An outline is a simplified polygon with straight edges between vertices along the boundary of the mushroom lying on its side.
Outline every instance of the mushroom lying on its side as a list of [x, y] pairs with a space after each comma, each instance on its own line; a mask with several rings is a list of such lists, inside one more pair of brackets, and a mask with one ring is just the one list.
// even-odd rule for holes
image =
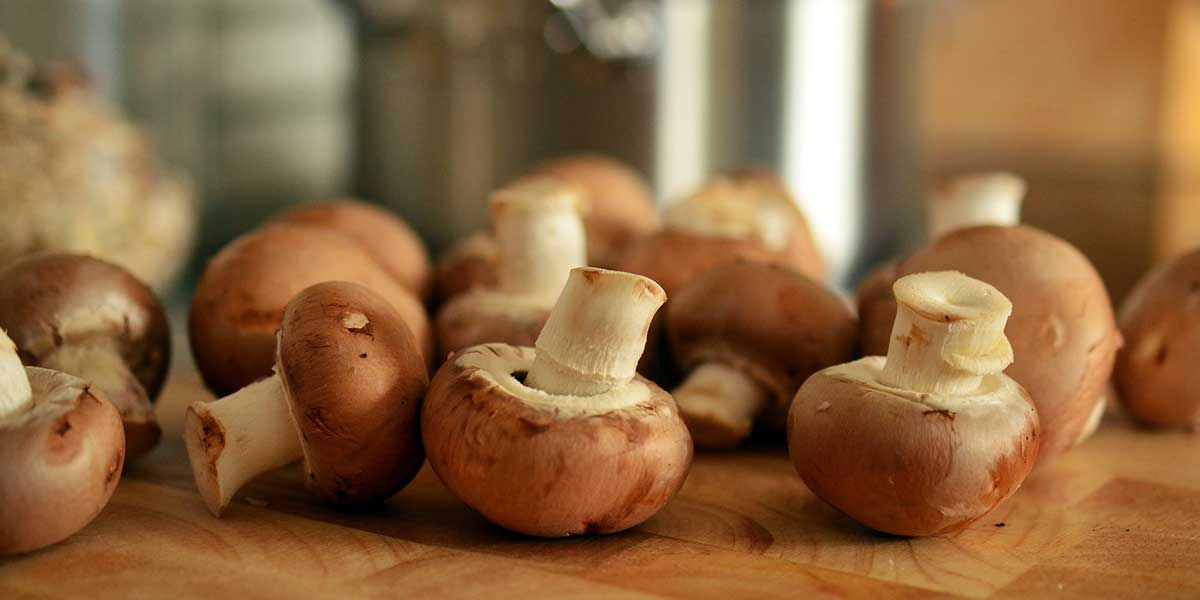
[[12, 340], [0, 329], [0, 459], [5, 474], [0, 479], [0, 555], [28, 552], [60, 542], [82, 529], [98, 515], [110, 499], [122, 473], [125, 445], [120, 416], [115, 408], [76, 377], [47, 369], [21, 366]]
[[681, 487], [692, 460], [692, 443], [670, 395], [635, 372], [651, 318], [666, 298], [660, 286], [645, 277], [593, 268], [576, 268], [572, 273], [533, 349], [494, 343], [472, 347], [450, 357], [434, 377], [421, 414], [422, 434], [432, 469], [457, 497], [491, 521], [513, 531], [547, 537], [616, 532], [637, 525], [656, 513]]
[[17, 344], [24, 362], [77, 376], [95, 387], [117, 408], [124, 424], [126, 453], [131, 460], [155, 448], [161, 435], [152, 404], [164, 385], [170, 360], [170, 332], [164, 309], [152, 290], [123, 268], [89, 256], [57, 253], [41, 253], [22, 258], [0, 270], [0, 327], [8, 330]]
[[1196, 361], [1200, 356], [1200, 250], [1176, 258], [1157, 268], [1143, 278], [1129, 295], [1120, 312], [1119, 323], [1127, 344], [1118, 355], [1115, 372], [1118, 395], [1128, 412], [1139, 421], [1153, 426], [1170, 427], [1190, 426], [1200, 428], [1200, 370]]
[[882, 532], [913, 536], [949, 533], [962, 529], [984, 515], [1017, 490], [1033, 466], [1039, 447], [1039, 417], [1025, 389], [1001, 372], [1013, 361], [1013, 350], [1003, 332], [1013, 305], [994, 287], [956, 272], [934, 272], [905, 276], [894, 284], [898, 307], [888, 357], [869, 357], [820, 371], [804, 382], [792, 405], [789, 424], [789, 452], [799, 474], [813, 493], [860, 523]]
[[322, 499], [338, 506], [357, 506], [385, 500], [408, 483], [424, 461], [418, 430], [418, 410], [429, 379], [413, 335], [396, 310], [382, 297], [360, 285], [343, 282], [325, 282], [304, 289], [287, 305], [280, 326], [275, 374], [217, 401], [192, 403], [186, 415], [184, 438], [197, 486], [209, 510], [218, 517], [240, 487], [259, 474], [304, 458], [307, 487]]

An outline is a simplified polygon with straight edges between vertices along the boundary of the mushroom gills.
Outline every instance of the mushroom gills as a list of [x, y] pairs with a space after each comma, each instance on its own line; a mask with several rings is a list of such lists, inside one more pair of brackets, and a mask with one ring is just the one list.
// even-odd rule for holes
[[741, 371], [720, 363], [709, 362], [701, 365], [692, 371], [681, 386], [671, 392], [696, 444], [706, 448], [726, 448], [738, 445], [749, 436], [755, 420], [767, 407], [770, 397], [766, 389]]

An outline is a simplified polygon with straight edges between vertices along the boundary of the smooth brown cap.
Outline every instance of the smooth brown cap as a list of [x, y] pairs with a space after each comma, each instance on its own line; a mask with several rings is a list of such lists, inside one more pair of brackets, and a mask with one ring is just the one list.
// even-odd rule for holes
[[125, 423], [130, 458], [146, 453], [158, 443], [161, 433], [152, 409], [145, 401], [155, 401], [165, 382], [171, 351], [169, 327], [162, 304], [151, 289], [122, 267], [88, 256], [63, 253], [39, 253], [17, 260], [0, 270], [0, 328], [5, 329], [16, 343], [23, 363], [40, 366], [58, 348], [101, 338], [113, 339], [120, 356], [145, 392], [145, 396], [125, 390], [104, 390], [120, 412]]
[[322, 228], [283, 223], [271, 225], [247, 234], [229, 244], [210, 260], [195, 290], [189, 314], [190, 341], [197, 366], [207, 386], [220, 397], [271, 374], [275, 359], [275, 335], [285, 307], [295, 294], [311, 285], [326, 281], [347, 281], [364, 285], [387, 299], [400, 313], [428, 358], [433, 356], [431, 331], [423, 305], [415, 296], [386, 273], [354, 242], [345, 236]]
[[385, 298], [360, 285], [344, 282], [324, 282], [304, 289], [286, 307], [279, 335], [278, 372], [285, 387], [301, 437], [308, 488], [328, 502], [349, 507], [384, 501], [412, 480], [424, 460], [419, 431], [419, 407], [429, 382], [424, 358], [404, 320]]
[[80, 379], [60, 372], [28, 366], [26, 370], [33, 393], [33, 409], [0, 422], [0, 460], [4, 465], [5, 474], [0, 483], [0, 555], [32, 551], [64, 540], [83, 528], [101, 512], [117, 486], [123, 468], [125, 444], [121, 418], [116, 409]]
[[[585, 397], [560, 397], [564, 412], [551, 407], [556, 401], [538, 405], [527, 402], [496, 382], [501, 378], [521, 377], [532, 365], [536, 350], [497, 344], [473, 347], [449, 359], [434, 377], [422, 411], [422, 433], [430, 464], [443, 483], [463, 502], [493, 522], [512, 531], [546, 537], [615, 532], [637, 525], [656, 513], [680, 489], [692, 460], [692, 442], [670, 395], [640, 376], [630, 384], [646, 391], [645, 398], [621, 409], [562, 414]], [[459, 362], [478, 353], [507, 366], [501, 373]]]
[[343, 199], [305, 205], [279, 216], [278, 221], [326, 227], [351, 238], [376, 260], [385, 271], [420, 298], [428, 299], [432, 284], [432, 268], [428, 253], [418, 234], [403, 220], [393, 213], [378, 206], [355, 200]]
[[489, 290], [475, 290], [456, 298], [442, 307], [435, 320], [440, 356], [445, 356], [472, 346], [485, 343], [502, 343], [518, 346], [533, 346], [552, 309], [533, 298], [508, 295]]
[[628, 165], [606, 156], [595, 154], [576, 154], [549, 160], [534, 166], [524, 177], [554, 177], [583, 191], [588, 208], [584, 218], [587, 234], [589, 265], [610, 268], [616, 265], [624, 248], [634, 239], [657, 229], [657, 215], [652, 190], [643, 176]]
[[1126, 342], [1116, 360], [1115, 379], [1123, 405], [1132, 416], [1146, 424], [1171, 427], [1200, 425], [1200, 291], [1200, 249], [1172, 260], [1155, 269], [1142, 279], [1127, 298], [1120, 312], [1119, 323]]
[[716, 268], [735, 261], [778, 262], [778, 257], [756, 242], [664, 230], [640, 239], [631, 246], [620, 263], [619, 270], [625, 271], [649, 277], [659, 283], [670, 297], [701, 275]]
[[1026, 388], [1037, 406], [1043, 432], [1041, 459], [1050, 459], [1076, 444], [1097, 403], [1103, 399], [1121, 337], [1117, 329], [1110, 299], [1103, 283], [1088, 259], [1072, 245], [1042, 230], [1023, 226], [983, 226], [956, 230], [923, 247], [899, 265], [896, 277], [927, 271], [955, 270], [993, 285], [1012, 301], [1013, 311], [1005, 330], [1013, 348], [1015, 360], [1006, 373]]
[[897, 263], [889, 262], [878, 267], [862, 280], [856, 290], [855, 296], [860, 327], [859, 352], [861, 356], [886, 356], [890, 344], [891, 332], [897, 309], [897, 304], [891, 287], [895, 284]]
[[788, 407], [800, 385], [813, 373], [823, 368], [849, 360], [853, 356], [858, 324], [845, 303], [831, 291], [805, 276], [782, 267], [761, 263], [738, 262], [726, 265], [705, 273], [672, 297], [667, 309], [666, 329], [671, 345], [671, 355], [682, 369], [691, 370], [705, 363], [719, 363], [741, 370], [770, 392], [778, 406]]

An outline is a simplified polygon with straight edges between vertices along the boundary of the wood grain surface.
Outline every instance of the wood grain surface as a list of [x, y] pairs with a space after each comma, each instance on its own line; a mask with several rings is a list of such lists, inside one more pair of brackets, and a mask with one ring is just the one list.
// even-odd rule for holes
[[747, 450], [699, 455], [682, 493], [658, 515], [635, 530], [609, 536], [547, 541], [522, 537], [491, 526], [452, 497], [428, 469], [384, 507], [365, 513], [339, 513], [316, 503], [304, 493], [297, 466], [268, 475], [247, 486], [223, 519], [210, 517], [196, 493], [178, 434], [183, 405], [206, 396], [193, 376], [173, 380], [160, 407], [168, 442], [128, 470], [110, 505], [93, 524], [63, 544], [24, 556], [0, 560], [0, 598], [351, 597], [675, 597], [679, 598], [828, 597], [1200, 597], [1200, 435], [1142, 431], [1119, 416], [1110, 416], [1097, 436], [1060, 460], [1037, 471], [1017, 495], [983, 520], [955, 537], [909, 539], [877, 534], [854, 524], [810, 494], [795, 474], [783, 448], [765, 443]]

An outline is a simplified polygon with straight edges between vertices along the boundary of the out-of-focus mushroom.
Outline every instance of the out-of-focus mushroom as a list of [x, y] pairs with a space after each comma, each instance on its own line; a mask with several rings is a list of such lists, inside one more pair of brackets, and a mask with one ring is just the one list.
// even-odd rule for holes
[[197, 486], [209, 510], [218, 517], [239, 488], [257, 475], [303, 458], [308, 489], [325, 501], [339, 506], [360, 506], [385, 500], [408, 483], [424, 461], [419, 432], [419, 404], [429, 382], [424, 360], [405, 321], [385, 298], [360, 285], [344, 282], [324, 282], [304, 289], [288, 304], [279, 327], [276, 373], [218, 401], [192, 403], [186, 415], [184, 438]]
[[799, 386], [815, 371], [850, 360], [854, 351], [857, 323], [846, 304], [832, 292], [804, 276], [782, 267], [758, 263], [733, 263], [706, 273], [673, 297], [667, 308], [666, 328], [674, 360], [689, 376], [672, 394], [697, 446], [709, 449], [736, 446], [748, 436], [755, 420], [766, 413], [778, 418], [778, 429], [783, 430], [789, 406]]
[[1143, 423], [1164, 427], [1189, 426], [1200, 429], [1200, 326], [1200, 249], [1176, 258], [1156, 268], [1142, 279], [1127, 298], [1120, 312], [1119, 323], [1127, 344], [1117, 356], [1115, 372], [1118, 395], [1129, 414]]
[[281, 215], [278, 221], [326, 227], [351, 238], [376, 260], [385, 271], [420, 298], [427, 299], [431, 291], [432, 269], [428, 254], [419, 236], [408, 224], [391, 212], [377, 206], [354, 200], [342, 199], [305, 205]]
[[86, 383], [73, 376], [42, 368], [21, 366], [12, 340], [0, 329], [0, 461], [4, 466], [4, 475], [0, 480], [0, 555], [28, 552], [60, 542], [85, 527], [98, 515], [110, 499], [122, 473], [125, 445], [120, 416], [112, 405], [90, 390]]
[[348, 281], [363, 285], [385, 297], [399, 313], [415, 336], [428, 361], [434, 357], [431, 330], [424, 307], [418, 298], [388, 275], [358, 244], [345, 236], [324, 228], [295, 224], [276, 223], [245, 235], [226, 246], [209, 262], [195, 290], [189, 314], [189, 338], [198, 369], [208, 387], [218, 395], [227, 395], [257, 380], [270, 375], [275, 359], [275, 334], [287, 303], [300, 291], [311, 285], [326, 281]]
[[490, 200], [491, 222], [499, 250], [497, 263], [498, 285], [494, 288], [478, 288], [455, 298], [443, 306], [436, 319], [437, 338], [443, 355], [485, 342], [497, 342], [520, 346], [534, 343], [572, 269], [586, 264], [584, 230], [579, 214], [579, 196], [573, 189], [548, 179], [529, 179], [524, 182], [496, 192]]
[[1039, 447], [1038, 414], [1024, 388], [1001, 372], [1013, 360], [1013, 349], [1003, 333], [1012, 305], [995, 287], [954, 272], [936, 272], [904, 276], [895, 283], [898, 310], [887, 358], [875, 356], [819, 371], [804, 383], [793, 402], [789, 422], [789, 450], [797, 471], [813, 493], [860, 523], [883, 532], [911, 536], [956, 532], [983, 516], [1017, 490], [1033, 466]]
[[438, 303], [445, 304], [455, 297], [473, 289], [493, 287], [497, 284], [497, 254], [496, 241], [489, 232], [477, 232], [455, 243], [436, 265], [435, 276], [436, 295]]
[[124, 423], [127, 457], [136, 458], [152, 450], [162, 436], [152, 406], [163, 386], [170, 360], [170, 333], [163, 307], [153, 291], [123, 268], [93, 257], [59, 253], [39, 253], [18, 260], [0, 270], [0, 328], [7, 329], [17, 344], [24, 362], [77, 376], [96, 388], [116, 407]]
[[692, 459], [692, 443], [670, 395], [634, 372], [654, 313], [666, 299], [661, 287], [645, 277], [593, 268], [576, 268], [572, 273], [533, 349], [494, 344], [475, 346], [450, 357], [434, 378], [422, 410], [422, 433], [430, 464], [440, 479], [457, 497], [491, 521], [515, 532], [550, 537], [619, 531], [637, 525], [656, 513], [681, 487]]

